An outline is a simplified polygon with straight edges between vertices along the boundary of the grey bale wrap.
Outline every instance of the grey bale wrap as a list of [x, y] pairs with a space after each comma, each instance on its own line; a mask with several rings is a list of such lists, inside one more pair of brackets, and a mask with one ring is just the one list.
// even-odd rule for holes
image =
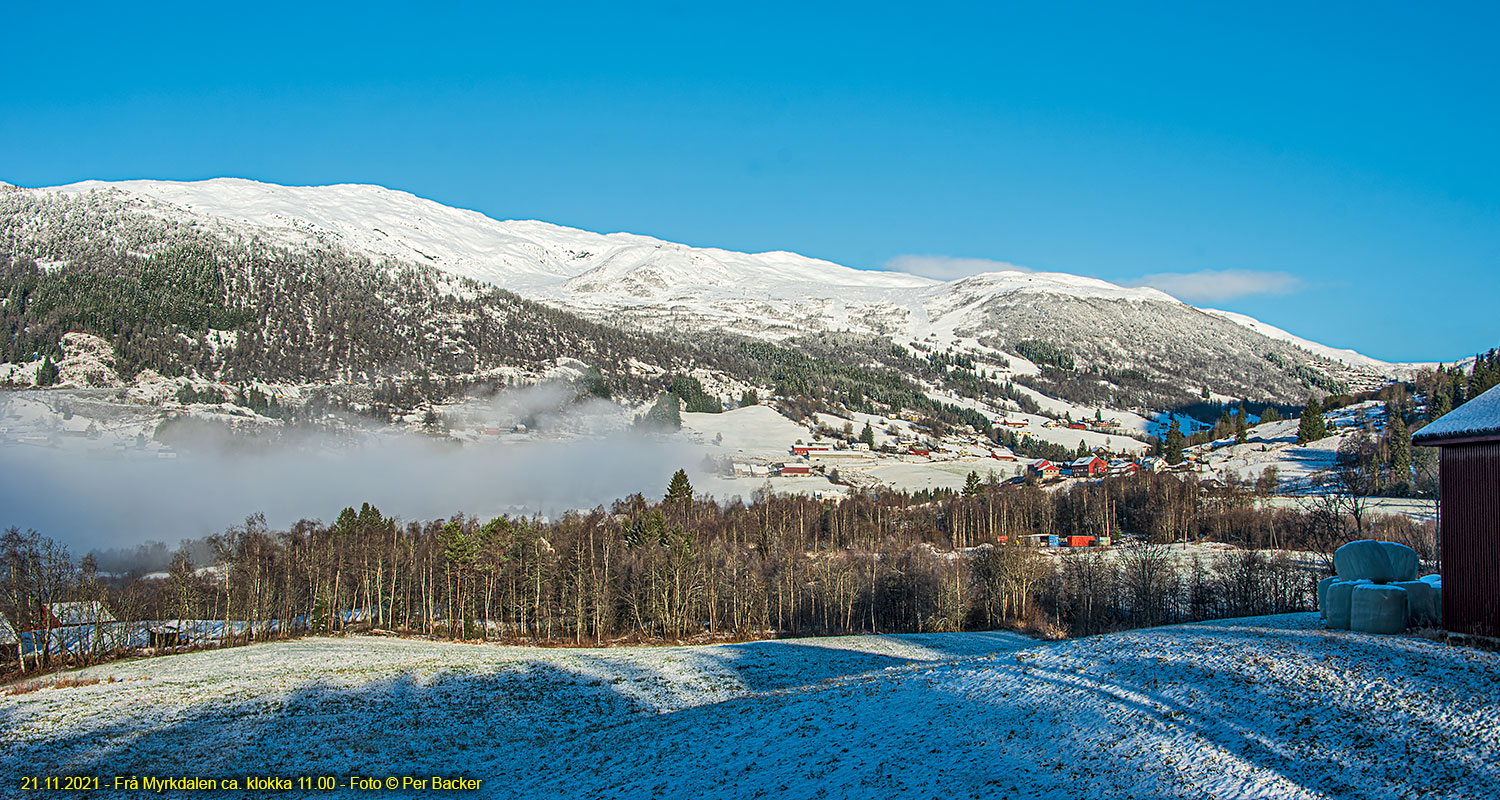
[[1408, 592], [1400, 586], [1368, 583], [1354, 586], [1351, 591], [1350, 614], [1350, 628], [1361, 633], [1388, 634], [1400, 633], [1406, 629], [1409, 615]]
[[1327, 596], [1328, 588], [1339, 578], [1331, 576], [1320, 580], [1317, 585], [1317, 596], [1318, 608], [1321, 616], [1325, 622], [1328, 620], [1327, 607]]
[[1438, 589], [1430, 582], [1421, 580], [1400, 582], [1391, 585], [1404, 589], [1408, 593], [1409, 615], [1409, 624], [1422, 626], [1439, 624], [1441, 619]]
[[1334, 555], [1334, 563], [1338, 577], [1345, 580], [1365, 579], [1377, 583], [1387, 583], [1416, 580], [1419, 561], [1414, 550], [1402, 544], [1365, 539], [1349, 543], [1338, 548]]
[[1328, 627], [1333, 629], [1348, 630], [1351, 624], [1351, 594], [1356, 586], [1371, 584], [1369, 580], [1357, 580], [1351, 581], [1337, 580], [1328, 587], [1326, 615]]

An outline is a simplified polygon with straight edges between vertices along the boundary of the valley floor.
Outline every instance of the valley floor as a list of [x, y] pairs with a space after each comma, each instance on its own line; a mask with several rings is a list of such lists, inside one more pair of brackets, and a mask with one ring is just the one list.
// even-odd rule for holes
[[[65, 676], [106, 681], [0, 697], [0, 794], [19, 792], [21, 775], [99, 775], [106, 790], [113, 775], [193, 776], [444, 775], [483, 778], [477, 797], [1060, 797], [1500, 797], [1500, 655], [1421, 640], [1323, 631], [1315, 614], [1294, 614], [1170, 627], [1050, 643], [999, 632], [785, 640], [721, 646], [594, 649], [539, 649], [367, 638], [309, 639], [105, 665]], [[104, 792], [92, 796], [149, 796], [148, 791]]]

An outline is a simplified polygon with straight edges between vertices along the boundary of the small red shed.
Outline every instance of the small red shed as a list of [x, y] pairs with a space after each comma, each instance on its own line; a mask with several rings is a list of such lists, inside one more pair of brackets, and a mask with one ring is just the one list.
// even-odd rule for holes
[[1500, 386], [1495, 386], [1417, 431], [1411, 440], [1414, 445], [1439, 447], [1439, 531], [1441, 559], [1443, 627], [1452, 632], [1500, 638]]

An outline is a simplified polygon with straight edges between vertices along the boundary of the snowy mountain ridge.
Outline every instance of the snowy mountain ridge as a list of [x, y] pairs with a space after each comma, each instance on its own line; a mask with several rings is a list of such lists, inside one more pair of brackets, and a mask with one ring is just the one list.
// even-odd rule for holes
[[785, 303], [808, 299], [902, 306], [917, 302], [956, 306], [952, 299], [974, 299], [1010, 292], [1054, 293], [1075, 296], [1177, 302], [1156, 289], [1120, 287], [1102, 280], [1059, 273], [1008, 271], [974, 275], [946, 283], [902, 272], [862, 270], [781, 250], [751, 254], [712, 248], [698, 248], [631, 233], [601, 234], [534, 220], [495, 220], [475, 211], [450, 207], [405, 192], [367, 184], [290, 187], [233, 178], [218, 178], [194, 182], [139, 180], [112, 182], [88, 181], [42, 190], [70, 194], [112, 190], [157, 201], [159, 213], [172, 213], [163, 204], [202, 220], [227, 222], [289, 245], [328, 240], [375, 258], [391, 258], [422, 263], [521, 293], [555, 299], [583, 300], [589, 305], [630, 307], [648, 300], [679, 304], [694, 298], [711, 306], [726, 299]]
[[1242, 315], [1199, 310], [1153, 288], [1131, 288], [1084, 276], [1015, 270], [978, 274], [946, 282], [900, 272], [863, 270], [783, 251], [751, 254], [685, 245], [630, 233], [596, 233], [533, 220], [503, 221], [380, 186], [355, 184], [291, 187], [233, 178], [199, 181], [89, 181], [43, 189], [6, 189], [87, 198], [228, 234], [259, 239], [292, 248], [334, 246], [368, 258], [420, 264], [496, 286], [612, 324], [623, 323], [650, 330], [720, 330], [774, 341], [825, 331], [887, 338], [925, 351], [958, 348], [996, 365], [1012, 364], [1021, 375], [1038, 369], [1018, 351], [1027, 341], [1064, 347], [1096, 373], [1121, 370], [1180, 385], [1178, 367], [1185, 364], [1190, 384], [1211, 385], [1228, 395], [1296, 398], [1314, 386], [1378, 381], [1398, 373], [1394, 365], [1313, 343]]

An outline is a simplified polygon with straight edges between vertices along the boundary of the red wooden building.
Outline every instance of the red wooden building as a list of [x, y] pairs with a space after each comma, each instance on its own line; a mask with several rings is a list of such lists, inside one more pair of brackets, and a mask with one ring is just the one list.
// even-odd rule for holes
[[1094, 477], [1105, 474], [1108, 470], [1108, 463], [1097, 456], [1089, 456], [1075, 460], [1069, 464], [1070, 472], [1073, 477]]
[[1500, 638], [1500, 386], [1495, 386], [1416, 432], [1412, 439], [1414, 445], [1440, 447], [1439, 508], [1439, 539], [1441, 558], [1443, 626], [1451, 632]]
[[1038, 459], [1027, 466], [1031, 474], [1044, 479], [1057, 477], [1061, 468], [1046, 459]]

